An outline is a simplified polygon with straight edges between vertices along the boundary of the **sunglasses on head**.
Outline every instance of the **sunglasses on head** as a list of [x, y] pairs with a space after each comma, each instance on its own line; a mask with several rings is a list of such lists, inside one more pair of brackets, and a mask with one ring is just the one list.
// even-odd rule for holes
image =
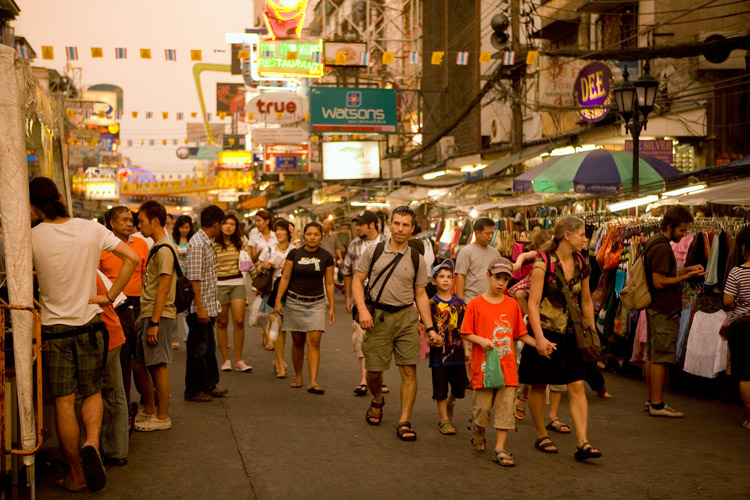
[[415, 216], [415, 213], [410, 207], [406, 206], [400, 206], [393, 210], [392, 214], [405, 214], [409, 215], [413, 217]]

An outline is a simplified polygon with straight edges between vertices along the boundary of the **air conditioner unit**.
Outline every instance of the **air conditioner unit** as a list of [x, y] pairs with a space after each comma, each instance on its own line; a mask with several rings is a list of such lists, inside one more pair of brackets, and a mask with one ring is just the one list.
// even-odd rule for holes
[[[747, 51], [739, 49], [731, 50], [714, 50], [709, 53], [698, 56], [698, 69], [705, 70], [741, 70], [746, 68], [746, 62], [745, 58]], [[712, 32], [699, 32], [696, 39], [700, 42], [706, 42], [745, 35], [747, 33], [739, 32], [727, 32], [716, 31]]]
[[456, 155], [458, 152], [458, 148], [455, 144], [455, 140], [453, 136], [445, 136], [440, 139], [438, 143], [437, 154], [437, 160], [442, 161], [446, 160], [451, 157]]

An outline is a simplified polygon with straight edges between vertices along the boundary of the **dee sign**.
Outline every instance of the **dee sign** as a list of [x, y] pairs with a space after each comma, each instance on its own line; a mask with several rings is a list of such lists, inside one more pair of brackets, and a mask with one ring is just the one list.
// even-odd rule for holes
[[612, 74], [608, 66], [600, 62], [595, 62], [588, 65], [581, 70], [576, 79], [574, 86], [574, 94], [577, 106], [581, 107], [578, 113], [585, 120], [591, 122], [597, 122], [604, 118], [607, 114], [612, 104], [613, 96]]
[[396, 89], [343, 88], [315, 87], [311, 90], [310, 101], [310, 115], [311, 131], [316, 132], [350, 132], [397, 133]]
[[305, 118], [307, 111], [307, 101], [300, 96], [289, 92], [273, 92], [269, 93], [264, 93], [254, 98], [247, 103], [246, 108], [248, 121], [255, 122], [262, 122], [274, 124], [286, 124], [298, 122]]

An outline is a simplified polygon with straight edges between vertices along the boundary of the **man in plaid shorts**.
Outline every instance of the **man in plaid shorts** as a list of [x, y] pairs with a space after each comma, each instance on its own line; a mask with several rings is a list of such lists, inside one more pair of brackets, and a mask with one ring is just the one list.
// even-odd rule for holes
[[[55, 397], [55, 418], [58, 437], [70, 467], [69, 476], [56, 482], [58, 487], [71, 491], [100, 491], [106, 484], [106, 475], [99, 451], [99, 438], [102, 424], [103, 404], [101, 393], [108, 350], [108, 334], [100, 315], [102, 306], [109, 306], [125, 287], [138, 261], [137, 254], [102, 225], [95, 222], [71, 217], [54, 182], [47, 178], [39, 177], [30, 181], [30, 200], [32, 212], [42, 222], [32, 229], [33, 259], [39, 285], [43, 342], [47, 350], [44, 356], [45, 374], [49, 391]], [[112, 252], [124, 261], [117, 278], [108, 292], [103, 295], [96, 295], [96, 276], [100, 255], [103, 250]], [[86, 439], [80, 449], [80, 430], [75, 410], [76, 394], [82, 398], [81, 417], [86, 433]]]

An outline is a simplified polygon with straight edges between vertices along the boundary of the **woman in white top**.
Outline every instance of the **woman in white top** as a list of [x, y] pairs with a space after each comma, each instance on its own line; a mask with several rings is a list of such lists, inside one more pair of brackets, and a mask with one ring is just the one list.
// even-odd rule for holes
[[269, 313], [269, 325], [273, 325], [274, 320], [278, 321], [279, 334], [273, 342], [275, 357], [273, 364], [278, 378], [286, 378], [287, 365], [284, 360], [285, 332], [282, 327], [282, 318], [277, 316], [273, 311], [279, 282], [287, 255], [291, 249], [296, 247], [292, 244], [294, 225], [285, 219], [277, 219], [274, 225], [277, 244], [264, 250], [260, 255], [258, 268], [262, 270], [273, 269], [273, 284], [271, 292], [264, 295], [260, 308], [260, 312]]
[[[275, 233], [272, 231], [273, 223], [273, 215], [268, 209], [261, 209], [255, 214], [254, 221], [256, 226], [250, 233], [248, 240], [248, 251], [254, 264], [257, 264], [259, 258], [265, 249], [272, 247], [278, 243]], [[263, 344], [267, 350], [274, 350], [273, 343], [269, 342], [268, 335], [269, 330], [267, 326], [263, 330]]]

